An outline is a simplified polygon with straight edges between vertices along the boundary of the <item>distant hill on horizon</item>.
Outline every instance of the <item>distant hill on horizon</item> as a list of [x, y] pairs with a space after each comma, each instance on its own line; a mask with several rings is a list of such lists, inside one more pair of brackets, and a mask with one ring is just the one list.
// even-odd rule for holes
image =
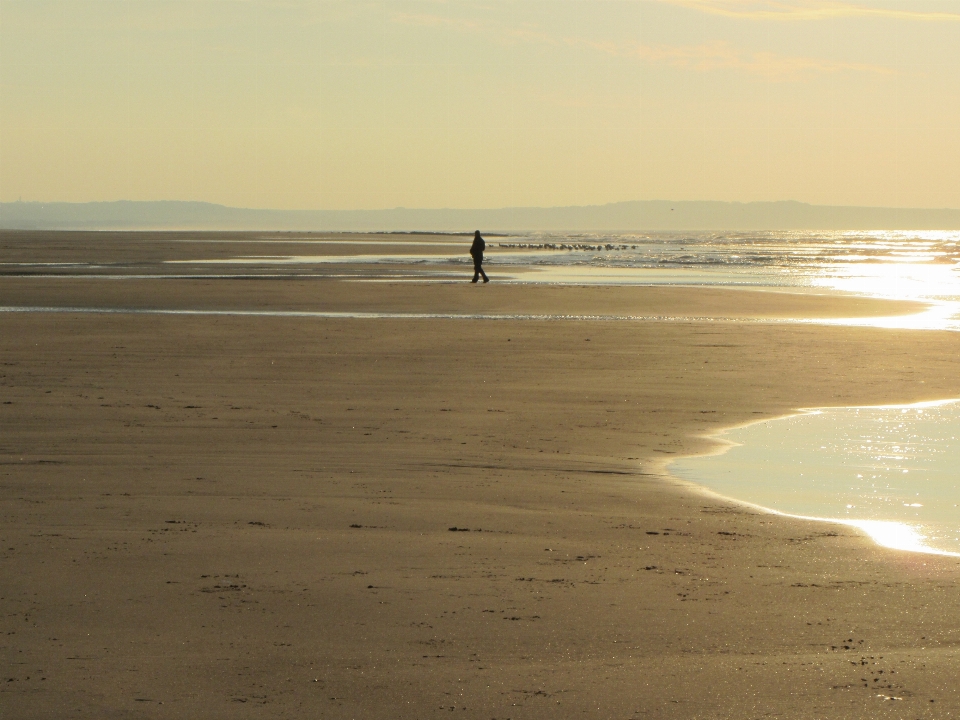
[[675, 201], [623, 201], [602, 205], [542, 208], [532, 207], [488, 209], [278, 210], [237, 208], [203, 202], [175, 201], [124, 201], [77, 203], [0, 202], [0, 229], [43, 230], [181, 230], [376, 232], [403, 231], [468, 232], [478, 228], [487, 232], [546, 231], [728, 231], [771, 230], [960, 230], [960, 209], [893, 208], [813, 205], [794, 201], [757, 202]]

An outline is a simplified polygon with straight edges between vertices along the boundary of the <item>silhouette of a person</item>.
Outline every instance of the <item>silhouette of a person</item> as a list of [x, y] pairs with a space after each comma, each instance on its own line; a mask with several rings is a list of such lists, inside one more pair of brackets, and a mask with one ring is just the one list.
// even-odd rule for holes
[[485, 242], [477, 229], [474, 236], [473, 242], [469, 251], [474, 263], [474, 269], [475, 273], [471, 282], [476, 283], [482, 275], [484, 284], [490, 281], [482, 268], [483, 256], [485, 248]]

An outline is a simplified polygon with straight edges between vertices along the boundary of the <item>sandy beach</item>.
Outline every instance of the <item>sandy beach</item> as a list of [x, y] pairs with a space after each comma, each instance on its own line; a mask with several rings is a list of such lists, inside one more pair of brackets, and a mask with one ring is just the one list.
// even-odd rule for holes
[[[0, 718], [319, 718], [945, 718], [960, 715], [960, 559], [882, 549], [851, 528], [766, 515], [709, 495], [668, 476], [668, 459], [710, 449], [710, 431], [815, 406], [916, 402], [960, 396], [958, 333], [733, 321], [880, 315], [912, 311], [908, 304], [848, 297], [719, 288], [472, 285], [465, 265], [462, 283], [359, 282], [342, 279], [116, 279], [38, 276], [0, 277], [0, 306], [61, 308], [269, 310], [642, 316], [650, 320], [336, 318], [69, 312], [0, 312], [0, 561]], [[66, 245], [5, 232], [0, 237], [7, 262], [65, 262]], [[156, 245], [105, 243], [97, 262], [152, 263]]]

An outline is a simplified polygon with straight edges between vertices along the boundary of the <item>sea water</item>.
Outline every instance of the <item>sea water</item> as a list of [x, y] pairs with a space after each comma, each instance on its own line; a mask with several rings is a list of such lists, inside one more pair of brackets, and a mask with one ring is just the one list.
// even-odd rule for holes
[[[684, 233], [527, 233], [488, 237], [486, 263], [501, 281], [529, 283], [712, 285], [803, 289], [878, 297], [931, 301], [960, 301], [960, 231], [794, 232]], [[321, 238], [265, 235], [226, 240], [201, 236], [178, 238], [177, 247], [194, 245], [193, 259], [159, 259], [126, 266], [121, 261], [103, 265], [74, 262], [56, 263], [0, 262], [0, 276], [114, 277], [119, 278], [176, 276], [235, 277], [239, 268], [248, 277], [284, 274], [330, 276], [326, 265], [364, 265], [368, 276], [382, 274], [393, 281], [458, 280], [463, 274], [450, 266], [473, 266], [467, 253], [470, 238], [439, 237], [410, 239], [357, 237]], [[227, 242], [250, 250], [233, 256], [212, 258], [210, 248]], [[311, 252], [297, 255], [276, 255], [277, 247], [288, 251], [299, 244]], [[357, 251], [345, 254], [335, 249], [351, 244]], [[406, 247], [415, 252], [397, 253]], [[407, 273], [396, 270], [405, 264]]]
[[682, 458], [670, 464], [670, 473], [726, 496], [787, 515], [836, 521], [862, 528], [881, 544], [893, 548], [960, 555], [960, 402], [952, 401], [901, 406], [828, 408], [806, 411], [785, 418], [763, 421], [719, 433], [719, 454]]

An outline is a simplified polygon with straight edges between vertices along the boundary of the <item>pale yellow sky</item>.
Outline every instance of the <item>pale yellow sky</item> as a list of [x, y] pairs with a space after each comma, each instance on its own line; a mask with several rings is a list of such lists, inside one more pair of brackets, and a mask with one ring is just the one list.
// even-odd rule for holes
[[755, 201], [793, 199], [814, 203], [960, 208], [960, 0], [713, 0], [446, 2], [330, 2], [195, 0], [185, 2], [0, 0], [0, 201], [201, 200], [236, 206], [315, 209], [552, 206], [648, 199]]

